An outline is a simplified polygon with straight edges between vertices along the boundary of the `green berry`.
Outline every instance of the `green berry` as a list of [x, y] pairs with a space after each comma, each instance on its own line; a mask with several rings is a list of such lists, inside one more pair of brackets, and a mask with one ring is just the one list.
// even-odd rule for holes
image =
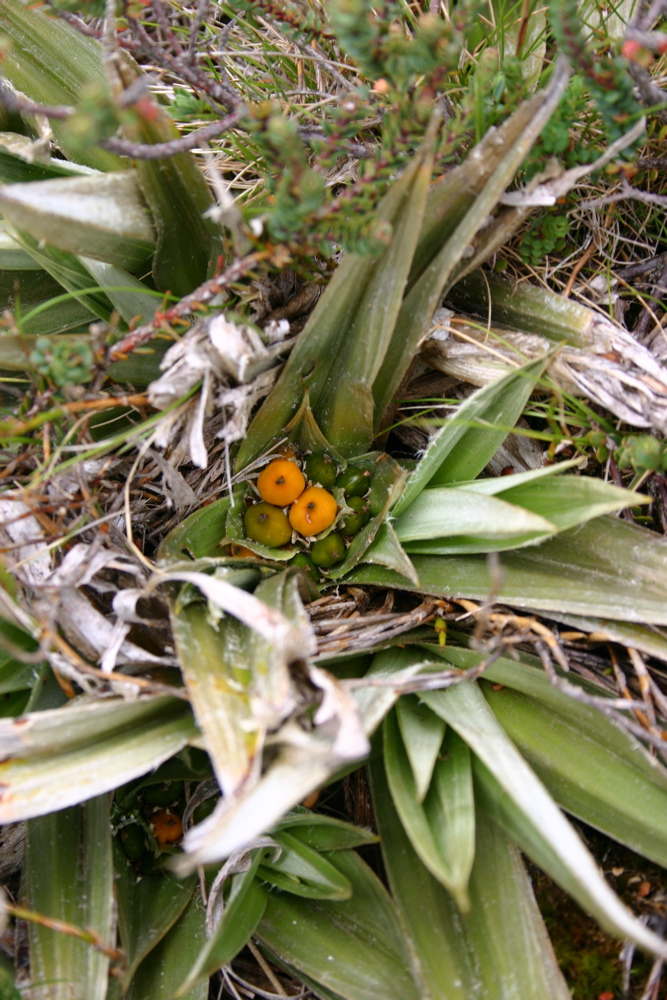
[[170, 805], [180, 798], [183, 788], [183, 781], [172, 781], [151, 785], [144, 789], [143, 794], [144, 803], [151, 805], [164, 807]]
[[216, 796], [211, 796], [196, 806], [192, 814], [193, 823], [197, 824], [202, 822], [212, 814], [220, 798]]
[[248, 508], [245, 513], [244, 519], [246, 534], [249, 539], [269, 547], [278, 547], [290, 541], [292, 534], [292, 530], [287, 515], [279, 508], [265, 502], [261, 502]]
[[317, 566], [324, 568], [328, 568], [342, 561], [345, 555], [345, 544], [342, 536], [336, 533], [330, 533], [327, 537], [314, 543], [311, 549], [311, 556], [313, 563]]
[[344, 491], [345, 497], [350, 497], [355, 496], [360, 497], [365, 495], [369, 490], [371, 483], [371, 476], [370, 471], [351, 466], [347, 466], [349, 467], [337, 477], [335, 485]]
[[300, 552], [290, 561], [290, 565], [300, 567], [310, 576], [312, 580], [317, 580], [319, 576], [316, 565], [308, 554], [304, 552]]
[[305, 471], [307, 479], [314, 485], [318, 485], [330, 491], [336, 481], [336, 468], [334, 463], [329, 455], [314, 453], [306, 457], [305, 464]]
[[342, 533], [347, 536], [352, 536], [357, 534], [361, 529], [370, 519], [370, 512], [367, 504], [362, 497], [351, 496], [346, 499], [347, 506], [351, 508], [353, 513], [347, 514], [338, 525]]
[[137, 862], [143, 857], [147, 850], [145, 835], [143, 830], [137, 823], [132, 823], [120, 829], [119, 834], [122, 849], [126, 857], [133, 862]]

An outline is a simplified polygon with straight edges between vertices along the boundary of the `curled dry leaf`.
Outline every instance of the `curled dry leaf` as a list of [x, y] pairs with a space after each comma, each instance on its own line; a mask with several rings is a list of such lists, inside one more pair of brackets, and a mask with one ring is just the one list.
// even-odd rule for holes
[[187, 404], [186, 409], [169, 414], [159, 426], [154, 441], [162, 448], [174, 446], [170, 458], [171, 465], [177, 465], [188, 459], [202, 469], [208, 465], [208, 450], [205, 434], [206, 421], [216, 412], [231, 410], [231, 415], [216, 435], [228, 443], [242, 439], [245, 434], [251, 412], [257, 402], [269, 392], [277, 375], [276, 361], [293, 343], [284, 339], [289, 327], [288, 323], [274, 324], [271, 328], [268, 347], [257, 330], [246, 324], [240, 325], [219, 314], [196, 323], [187, 334], [168, 350], [160, 366], [165, 373], [148, 387], [150, 403], [158, 409], [168, 409], [199, 385], [199, 394]]

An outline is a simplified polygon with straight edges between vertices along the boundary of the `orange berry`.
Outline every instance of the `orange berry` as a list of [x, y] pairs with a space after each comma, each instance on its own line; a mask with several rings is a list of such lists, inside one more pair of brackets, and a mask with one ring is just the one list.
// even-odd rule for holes
[[320, 487], [313, 486], [305, 490], [292, 505], [289, 514], [289, 522], [295, 530], [305, 536], [316, 535], [330, 526], [335, 519], [338, 510], [337, 503], [332, 494]]
[[293, 462], [286, 459], [275, 459], [260, 473], [257, 483], [257, 488], [262, 500], [279, 507], [284, 507], [296, 500], [305, 488], [306, 484], [305, 478], [299, 467]]
[[233, 557], [250, 558], [258, 559], [257, 554], [253, 552], [245, 546], [237, 544], [232, 544], [227, 547], [228, 556], [229, 555]]
[[160, 810], [151, 817], [151, 826], [156, 842], [162, 846], [178, 842], [181, 838], [183, 833], [183, 828], [181, 818], [177, 815], [165, 810]]

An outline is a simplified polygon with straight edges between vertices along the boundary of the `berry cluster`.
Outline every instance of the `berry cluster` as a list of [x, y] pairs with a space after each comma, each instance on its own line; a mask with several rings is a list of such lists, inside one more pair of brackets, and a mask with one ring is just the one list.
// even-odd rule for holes
[[[369, 506], [365, 499], [371, 487], [371, 476], [369, 470], [351, 465], [339, 473], [332, 458], [327, 454], [312, 453], [300, 464], [294, 455], [274, 459], [260, 473], [256, 486], [261, 500], [246, 509], [244, 519], [246, 537], [259, 544], [274, 548], [289, 544], [294, 533], [307, 543], [332, 526], [341, 512], [336, 531], [312, 542], [309, 553], [302, 549], [296, 553], [293, 563], [312, 570], [328, 568], [342, 561], [346, 550], [346, 540], [357, 534], [370, 518]], [[333, 492], [340, 490], [344, 498], [344, 506], [340, 506]]]

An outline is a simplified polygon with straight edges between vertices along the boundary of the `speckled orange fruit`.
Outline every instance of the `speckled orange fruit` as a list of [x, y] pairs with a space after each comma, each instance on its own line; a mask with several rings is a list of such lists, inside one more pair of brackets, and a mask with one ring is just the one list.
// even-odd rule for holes
[[160, 846], [176, 843], [181, 839], [183, 832], [183, 828], [181, 818], [177, 815], [166, 810], [162, 810], [151, 816], [151, 826], [155, 839]]
[[328, 528], [334, 521], [338, 510], [336, 501], [332, 494], [320, 487], [308, 487], [291, 506], [289, 514], [289, 522], [297, 532], [305, 536], [313, 536]]
[[279, 507], [284, 507], [296, 500], [306, 487], [306, 480], [299, 467], [293, 462], [286, 459], [275, 459], [260, 473], [257, 483], [257, 488], [262, 500]]

